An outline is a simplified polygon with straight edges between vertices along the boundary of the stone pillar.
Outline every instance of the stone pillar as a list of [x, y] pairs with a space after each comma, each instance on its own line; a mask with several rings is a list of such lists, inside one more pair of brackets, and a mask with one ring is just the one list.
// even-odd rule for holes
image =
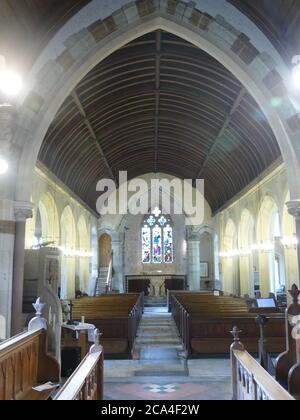
[[11, 308], [12, 288], [13, 266], [14, 242], [15, 233], [14, 210], [14, 203], [10, 200], [0, 200], [0, 341], [10, 337], [11, 333]]
[[112, 241], [113, 263], [114, 274], [113, 275], [113, 289], [119, 290], [121, 293], [125, 291], [124, 279], [123, 258], [124, 244], [122, 240], [113, 238]]
[[198, 232], [191, 228], [188, 232], [187, 251], [188, 249], [188, 278], [189, 288], [191, 291], [195, 291], [200, 290], [201, 286], [200, 269], [200, 238]]
[[32, 204], [25, 202], [15, 202], [15, 238], [14, 249], [13, 272], [12, 302], [12, 335], [18, 334], [24, 328], [22, 305], [23, 307], [23, 297], [24, 275], [25, 246], [26, 220], [32, 217]]
[[0, 272], [0, 339], [10, 338], [11, 334], [12, 293], [13, 266], [15, 227], [14, 205], [15, 183], [14, 179], [16, 171], [15, 166], [16, 158], [13, 147], [13, 129], [15, 109], [12, 105], [4, 102], [0, 95], [0, 156], [6, 160], [9, 166], [7, 173], [1, 175], [0, 180]]
[[[296, 234], [298, 241], [297, 249], [298, 265], [298, 273], [300, 273], [300, 200], [293, 200], [286, 203], [288, 210], [289, 214], [293, 216], [295, 218], [296, 226]], [[300, 282], [299, 277], [296, 281], [296, 282], [299, 288]]]

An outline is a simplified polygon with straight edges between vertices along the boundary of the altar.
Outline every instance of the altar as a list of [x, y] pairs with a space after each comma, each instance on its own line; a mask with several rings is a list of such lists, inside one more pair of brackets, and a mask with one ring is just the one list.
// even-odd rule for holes
[[139, 293], [144, 292], [145, 296], [154, 297], [165, 297], [167, 294], [167, 290], [186, 290], [187, 286], [187, 279], [185, 275], [176, 275], [148, 274], [138, 275], [126, 276], [126, 281], [125, 288], [127, 293]]

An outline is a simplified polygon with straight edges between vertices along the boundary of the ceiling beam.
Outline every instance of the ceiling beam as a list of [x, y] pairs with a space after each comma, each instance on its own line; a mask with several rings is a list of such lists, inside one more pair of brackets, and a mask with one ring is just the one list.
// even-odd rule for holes
[[231, 121], [232, 117], [240, 105], [243, 98], [247, 92], [247, 90], [243, 87], [242, 87], [229, 112], [216, 138], [207, 155], [205, 160], [202, 165], [195, 179], [201, 179], [209, 161], [215, 150], [221, 140]]
[[161, 56], [162, 34], [162, 30], [158, 30], [156, 33], [156, 48], [155, 59], [156, 63], [155, 74], [155, 104], [154, 137], [154, 172], [157, 173], [158, 169], [158, 154], [159, 132], [160, 108], [160, 90], [161, 68]]
[[298, 5], [293, 8], [292, 9], [288, 16], [288, 19], [286, 19], [286, 27], [285, 36], [289, 37], [292, 36], [295, 31], [297, 26], [299, 25], [300, 17], [300, 10], [299, 5]]
[[89, 132], [91, 138], [93, 139], [101, 157], [101, 159], [106, 167], [111, 178], [115, 181], [117, 187], [118, 185], [118, 181], [115, 176], [111, 167], [105, 155], [94, 130], [90, 121], [88, 118], [83, 106], [78, 95], [74, 89], [71, 94], [72, 97], [82, 117], [83, 121], [87, 128]]

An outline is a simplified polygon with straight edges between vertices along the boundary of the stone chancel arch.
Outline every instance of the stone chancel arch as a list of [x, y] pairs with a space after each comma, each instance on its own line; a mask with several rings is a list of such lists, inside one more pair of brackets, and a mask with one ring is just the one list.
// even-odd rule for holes
[[[289, 163], [287, 168], [289, 176], [292, 199], [298, 199], [299, 187], [295, 184], [299, 178], [299, 163], [295, 147], [298, 127], [296, 123], [298, 111], [289, 98], [289, 91], [283, 86], [288, 71], [283, 71], [283, 63], [279, 61], [273, 49], [269, 48], [268, 52], [260, 51], [261, 45], [270, 47], [269, 40], [256, 46], [257, 38], [242, 40], [241, 31], [229, 23], [229, 15], [226, 13], [226, 19], [220, 19], [202, 12], [201, 7], [198, 9], [185, 2], [179, 1], [172, 3], [172, 7], [168, 7], [167, 3], [155, 4], [147, 0], [142, 7], [140, 2], [124, 2], [122, 9], [116, 10], [113, 16], [107, 16], [108, 10], [113, 9], [111, 4], [108, 9], [97, 9], [102, 19], [94, 22], [74, 35], [74, 26], [65, 31], [61, 30], [60, 41], [68, 34], [73, 33], [64, 45], [69, 47], [58, 48], [59, 56], [46, 63], [47, 50], [35, 68], [34, 80], [32, 90], [23, 104], [24, 108], [22, 123], [34, 127], [35, 131], [26, 136], [26, 154], [23, 155], [19, 182], [17, 192], [18, 199], [24, 199], [26, 192], [24, 181], [30, 183], [31, 172], [41, 144], [51, 121], [65, 98], [82, 78], [100, 61], [121, 46], [150, 31], [161, 29], [177, 35], [200, 47], [225, 65], [247, 88], [254, 97], [266, 115], [279, 143], [285, 161]], [[280, 86], [284, 87], [282, 99], [277, 108], [270, 107], [270, 102]], [[245, 21], [245, 28], [249, 29], [249, 21], [241, 13], [239, 22]], [[26, 120], [25, 114], [31, 116], [31, 122]], [[42, 80], [38, 75], [39, 70], [44, 74]], [[58, 93], [53, 97], [54, 86]], [[24, 134], [21, 129], [16, 136]], [[206, 8], [208, 1], [201, 6]], [[33, 122], [40, 121], [37, 125]]]
[[[204, 361], [213, 378], [204, 388], [201, 373], [204, 353], [219, 354], [231, 353], [233, 399], [269, 399], [268, 392], [261, 383], [251, 384], [250, 359], [242, 355], [237, 329], [243, 330], [245, 350], [253, 352], [259, 327], [241, 297], [266, 297], [273, 291], [281, 309], [286, 299], [285, 291], [300, 280], [300, 97], [292, 85], [297, 69], [300, 20], [300, 1], [265, 0], [66, 0], [23, 1], [1, 0], [0, 21], [4, 20], [0, 60], [0, 360], [4, 349], [5, 362], [0, 370], [0, 400], [16, 391], [16, 398], [25, 397], [25, 384], [18, 384], [19, 379], [26, 378], [33, 361], [27, 349], [23, 363], [18, 362], [19, 336], [10, 341], [18, 350], [6, 352], [8, 344], [1, 341], [22, 331], [36, 308], [37, 316], [30, 322], [25, 344], [41, 335], [39, 352], [29, 344], [38, 367], [28, 397], [41, 379], [58, 381], [59, 371], [44, 353], [48, 344], [61, 365], [62, 377], [68, 349], [70, 342], [65, 335], [78, 325], [71, 338], [88, 351], [91, 338], [81, 323], [62, 325], [62, 309], [66, 318], [69, 305], [75, 321], [82, 317], [99, 328], [102, 338], [93, 333], [95, 344], [83, 361], [83, 366], [100, 359], [96, 369], [76, 369], [75, 377], [85, 370], [89, 377], [84, 381], [66, 381], [65, 388], [77, 382], [88, 384], [89, 392], [80, 391], [74, 399], [96, 398], [114, 399], [111, 394], [125, 386], [129, 396], [161, 399], [162, 392], [172, 399], [181, 395], [202, 397], [210, 393], [215, 400], [220, 389], [225, 393], [230, 380], [226, 372], [218, 381], [214, 361]], [[268, 311], [268, 351], [283, 352], [285, 311]], [[112, 375], [117, 383], [121, 358], [128, 358], [131, 379], [121, 380], [118, 387], [102, 385]], [[149, 374], [173, 375], [184, 377], [175, 386], [156, 381], [159, 385], [149, 385]], [[231, 319], [236, 319], [235, 343], [228, 349]], [[198, 356], [202, 358], [201, 364], [194, 359], [193, 382], [185, 359]], [[31, 305], [36, 293], [45, 301], [45, 314], [40, 314], [41, 304]], [[105, 357], [119, 362], [104, 364], [108, 371], [103, 379], [103, 349]], [[271, 393], [288, 396], [274, 382]], [[44, 322], [40, 315], [48, 321], [50, 334], [46, 337]], [[23, 83], [17, 94], [18, 77], [23, 71]], [[15, 84], [3, 82], [8, 76], [15, 77]], [[240, 370], [250, 372], [246, 379], [239, 376]], [[30, 329], [39, 324], [44, 328], [40, 331]], [[87, 299], [81, 299], [81, 293], [92, 295]]]

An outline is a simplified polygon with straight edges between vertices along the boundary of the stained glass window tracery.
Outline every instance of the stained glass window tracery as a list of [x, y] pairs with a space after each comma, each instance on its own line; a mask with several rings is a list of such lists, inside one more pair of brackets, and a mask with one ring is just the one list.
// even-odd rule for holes
[[162, 214], [161, 210], [157, 206], [149, 217], [145, 218], [142, 230], [142, 263], [147, 264], [151, 263], [158, 264], [166, 263], [168, 264], [174, 262], [173, 232], [170, 218], [167, 216]]

